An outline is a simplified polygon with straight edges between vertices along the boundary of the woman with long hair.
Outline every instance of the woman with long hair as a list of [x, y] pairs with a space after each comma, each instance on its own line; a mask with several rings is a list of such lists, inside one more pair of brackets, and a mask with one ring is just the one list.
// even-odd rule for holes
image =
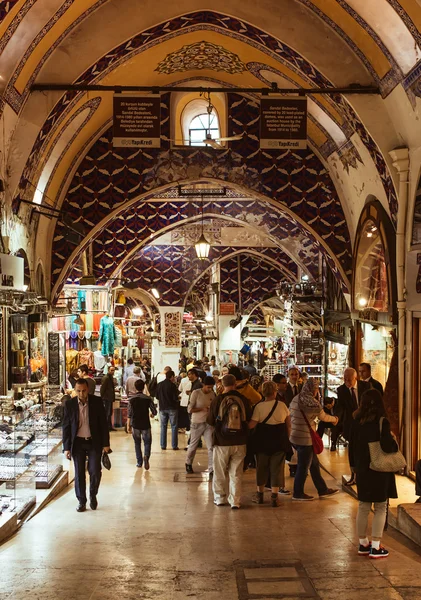
[[290, 440], [297, 453], [297, 468], [294, 480], [294, 491], [292, 500], [299, 501], [313, 501], [314, 497], [304, 493], [304, 485], [309, 471], [314, 484], [320, 497], [328, 497], [338, 493], [338, 489], [329, 488], [321, 474], [319, 461], [316, 453], [314, 453], [310, 428], [315, 431], [316, 427], [315, 422], [316, 417], [321, 421], [332, 422], [335, 426], [338, 421], [337, 417], [327, 415], [320, 404], [319, 395], [318, 380], [310, 377], [301, 390], [292, 400], [289, 407], [291, 415], [291, 431]]
[[[353, 421], [350, 434], [349, 452], [350, 464], [356, 475], [356, 481], [359, 504], [357, 519], [357, 531], [359, 539], [358, 555], [367, 555], [374, 559], [387, 557], [389, 553], [381, 544], [381, 540], [386, 520], [388, 498], [398, 498], [394, 473], [373, 471], [370, 467], [370, 456], [369, 443], [379, 441], [384, 452], [389, 453], [398, 451], [398, 445], [390, 430], [390, 424], [386, 417], [382, 396], [377, 389], [369, 389], [362, 394], [359, 407], [353, 414]], [[371, 544], [368, 538], [368, 519], [373, 504], [374, 506], [374, 513], [372, 525], [372, 539]]]

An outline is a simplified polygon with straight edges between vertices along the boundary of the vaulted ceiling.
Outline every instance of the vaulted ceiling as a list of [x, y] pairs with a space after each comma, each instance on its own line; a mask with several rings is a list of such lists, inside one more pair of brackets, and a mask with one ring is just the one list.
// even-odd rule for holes
[[[346, 87], [354, 84], [377, 86], [380, 94], [365, 96], [355, 94], [309, 95], [308, 142], [312, 155], [318, 158], [330, 181], [329, 200], [341, 205], [330, 228], [334, 237], [342, 226], [343, 251], [349, 257], [360, 213], [368, 197], [378, 198], [394, 223], [397, 210], [397, 181], [388, 152], [403, 143], [409, 146], [421, 137], [418, 83], [421, 53], [421, 6], [416, 0], [263, 0], [258, 4], [245, 0], [213, 0], [211, 11], [203, 0], [153, 1], [124, 0], [124, 11], [121, 0], [11, 0], [0, 3], [0, 84], [3, 94], [1, 103], [9, 200], [22, 221], [27, 214], [19, 199], [60, 208], [88, 202], [84, 175], [84, 196], [73, 193], [90, 152], [109, 129], [112, 117], [112, 93], [101, 91], [30, 91], [35, 83], [173, 86], [186, 82], [209, 86], [221, 84], [227, 87], [260, 87], [276, 82], [280, 88]], [[77, 263], [72, 247], [61, 257], [61, 246], [50, 260], [51, 249], [60, 244], [60, 226], [40, 218], [34, 254], [43, 257], [49, 282], [65, 281]], [[313, 223], [295, 223], [296, 204], [290, 192], [288, 201], [271, 191], [271, 198], [285, 204], [285, 218], [296, 225], [316, 244], [315, 251], [326, 248], [327, 258], [339, 272], [346, 289], [349, 258], [339, 256], [325, 228], [330, 226], [317, 205]], [[123, 211], [114, 212], [108, 202], [109, 222], [92, 221], [87, 239], [101, 243], [100, 229], [115, 235]], [[251, 122], [241, 121], [245, 142], [240, 148], [233, 143], [228, 150], [230, 159], [246, 160], [245, 147], [254, 152]], [[206, 170], [195, 169], [193, 158], [185, 180], [197, 181], [206, 176]], [[164, 146], [158, 161], [172, 155], [168, 145]], [[135, 201], [126, 191], [118, 202]], [[296, 202], [308, 201], [301, 187]], [[249, 93], [248, 102], [257, 105], [259, 97]], [[229, 121], [230, 131], [236, 133], [236, 121]], [[99, 155], [92, 166], [101, 170]], [[208, 179], [218, 179], [215, 168]], [[282, 169], [283, 156], [276, 165]]]

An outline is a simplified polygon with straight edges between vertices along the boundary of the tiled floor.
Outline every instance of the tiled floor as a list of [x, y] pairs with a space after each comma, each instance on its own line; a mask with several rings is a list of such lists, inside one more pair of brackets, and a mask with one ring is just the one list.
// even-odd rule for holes
[[[0, 600], [101, 600], [130, 599], [153, 600], [230, 600], [319, 598], [323, 600], [351, 600], [368, 597], [372, 600], [421, 600], [421, 550], [393, 531], [385, 535], [384, 542], [392, 554], [385, 561], [373, 561], [357, 556], [354, 528], [356, 501], [342, 492], [331, 499], [304, 504], [291, 502], [290, 497], [282, 497], [280, 508], [271, 508], [268, 503], [258, 507], [250, 502], [254, 488], [254, 471], [247, 472], [244, 479], [243, 508], [239, 511], [214, 506], [208, 482], [198, 480], [183, 482], [185, 452], [159, 449], [157, 426], [154, 422], [154, 450], [149, 473], [136, 468], [131, 438], [120, 432], [113, 434], [112, 471], [104, 472], [97, 512], [75, 513], [76, 501], [72, 487], [22, 528], [16, 536], [0, 547]], [[195, 470], [205, 470], [206, 450], [198, 452]], [[307, 482], [308, 491], [312, 491], [312, 483]]]

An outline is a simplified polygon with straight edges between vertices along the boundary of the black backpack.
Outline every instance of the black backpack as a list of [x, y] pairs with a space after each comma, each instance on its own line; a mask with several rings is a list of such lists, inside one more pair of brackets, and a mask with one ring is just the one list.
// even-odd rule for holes
[[148, 387], [149, 392], [151, 397], [155, 397], [156, 395], [157, 388], [158, 384], [157, 380], [157, 376], [154, 376], [151, 381]]

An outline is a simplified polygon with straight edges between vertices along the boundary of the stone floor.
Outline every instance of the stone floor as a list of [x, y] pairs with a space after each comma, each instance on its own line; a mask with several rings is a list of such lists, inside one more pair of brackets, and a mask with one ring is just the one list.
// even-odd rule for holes
[[[113, 435], [112, 471], [104, 473], [97, 512], [75, 513], [76, 503], [72, 486], [38, 515], [23, 526], [19, 533], [0, 547], [0, 600], [103, 600], [114, 599], [169, 600], [229, 600], [319, 598], [326, 600], [351, 600], [368, 597], [372, 600], [421, 600], [421, 550], [392, 529], [384, 536], [384, 543], [391, 553], [388, 559], [376, 561], [357, 556], [354, 523], [357, 504], [354, 500], [343, 492], [332, 498], [305, 504], [291, 502], [290, 496], [281, 498], [282, 506], [278, 508], [252, 505], [250, 496], [254, 490], [254, 470], [245, 474], [243, 506], [240, 511], [214, 506], [208, 483], [197, 480], [187, 483], [183, 475], [185, 452], [159, 449], [157, 426], [154, 422], [154, 446], [149, 473], [136, 468], [131, 438], [120, 431]], [[205, 451], [198, 452], [195, 468], [205, 470]], [[312, 491], [312, 483], [307, 482], [307, 491]], [[181, 447], [185, 436], [180, 436]]]

